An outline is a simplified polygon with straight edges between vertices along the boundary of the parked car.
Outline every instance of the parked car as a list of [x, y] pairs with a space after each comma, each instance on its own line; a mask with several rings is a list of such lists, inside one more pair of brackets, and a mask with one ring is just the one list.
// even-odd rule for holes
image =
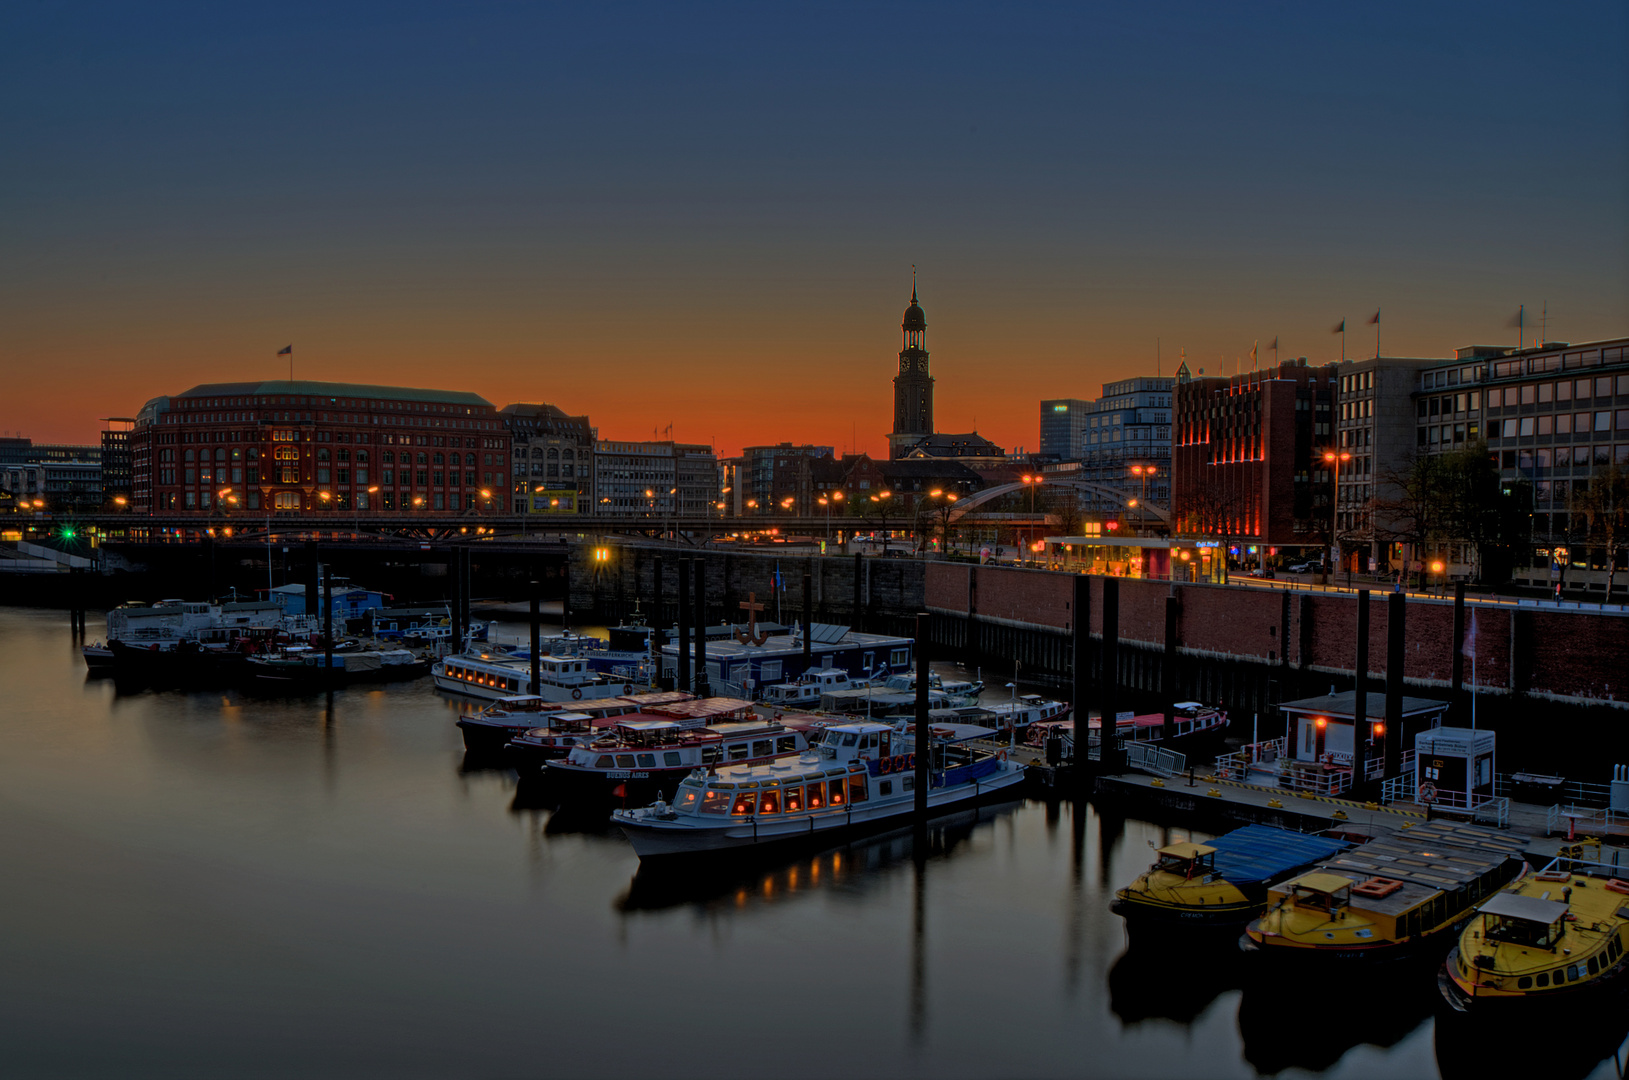
[[1289, 572], [1296, 573], [1305, 573], [1312, 572], [1318, 569], [1321, 564], [1316, 561], [1308, 561], [1294, 564], [1285, 567]]

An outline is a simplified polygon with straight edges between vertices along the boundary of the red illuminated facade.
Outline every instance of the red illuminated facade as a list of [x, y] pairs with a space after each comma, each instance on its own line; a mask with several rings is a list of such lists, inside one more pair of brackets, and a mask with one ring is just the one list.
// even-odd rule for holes
[[175, 396], [155, 398], [142, 407], [131, 436], [133, 510], [142, 513], [229, 517], [234, 513], [258, 516], [333, 513], [336, 518], [495, 515], [507, 508], [510, 436], [491, 402], [471, 393], [311, 381], [269, 381], [201, 385]]
[[1309, 546], [1328, 542], [1333, 478], [1320, 456], [1332, 443], [1332, 409], [1336, 394], [1337, 365], [1309, 367], [1302, 361], [1286, 361], [1273, 368], [1225, 377], [1188, 377], [1181, 371], [1173, 396], [1172, 497], [1173, 529], [1178, 535], [1232, 538], [1276, 546]]

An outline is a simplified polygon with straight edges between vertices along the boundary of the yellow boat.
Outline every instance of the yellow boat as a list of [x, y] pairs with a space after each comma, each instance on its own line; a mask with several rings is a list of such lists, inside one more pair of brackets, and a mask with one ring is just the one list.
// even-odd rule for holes
[[1324, 958], [1343, 961], [1383, 961], [1403, 959], [1446, 948], [1476, 906], [1520, 872], [1525, 839], [1482, 827], [1434, 821], [1369, 842], [1269, 890], [1267, 914], [1251, 923], [1240, 943], [1245, 950], [1279, 958]]
[[1267, 882], [1335, 855], [1349, 846], [1348, 841], [1256, 824], [1246, 826], [1205, 843], [1179, 842], [1157, 849], [1158, 860], [1130, 885], [1117, 891], [1110, 910], [1133, 922], [1179, 923], [1196, 926], [1234, 925], [1234, 929], [1260, 914], [1266, 904]]
[[1545, 1002], [1567, 1006], [1603, 990], [1623, 988], [1629, 980], [1621, 978], [1629, 967], [1629, 882], [1612, 874], [1616, 868], [1558, 860], [1543, 871], [1520, 880], [1487, 900], [1464, 930], [1439, 973], [1438, 986], [1449, 1005], [1458, 1012], [1522, 1011]]

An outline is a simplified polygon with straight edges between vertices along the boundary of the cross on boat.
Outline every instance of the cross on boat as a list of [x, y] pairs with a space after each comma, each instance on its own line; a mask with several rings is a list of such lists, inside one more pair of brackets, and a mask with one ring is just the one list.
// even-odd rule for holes
[[765, 604], [756, 601], [756, 593], [749, 593], [749, 599], [738, 604], [739, 608], [747, 612], [749, 619], [749, 628], [744, 632], [738, 629], [734, 631], [734, 635], [739, 643], [753, 645], [763, 645], [769, 635], [767, 631], [759, 633], [756, 627], [756, 615], [765, 609]]

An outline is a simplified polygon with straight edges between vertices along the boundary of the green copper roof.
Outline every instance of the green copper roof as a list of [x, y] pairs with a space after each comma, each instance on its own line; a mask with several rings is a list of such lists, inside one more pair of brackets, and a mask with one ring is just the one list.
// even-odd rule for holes
[[337, 398], [384, 399], [467, 406], [492, 407], [492, 403], [476, 394], [465, 392], [376, 385], [300, 380], [272, 380], [261, 382], [242, 382], [200, 385], [173, 396], [178, 398], [277, 395]]

